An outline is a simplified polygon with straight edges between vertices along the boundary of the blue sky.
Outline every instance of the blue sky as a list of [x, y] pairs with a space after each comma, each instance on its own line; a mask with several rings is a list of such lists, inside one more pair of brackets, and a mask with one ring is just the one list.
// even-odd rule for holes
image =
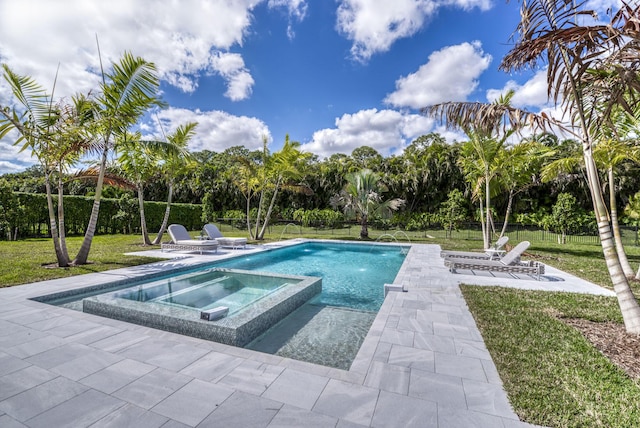
[[[163, 100], [170, 105], [141, 125], [147, 135], [159, 135], [158, 117], [169, 131], [188, 121], [200, 122], [190, 149], [220, 151], [237, 144], [253, 149], [261, 147], [262, 136], [267, 136], [271, 150], [278, 150], [288, 132], [291, 139], [302, 143], [304, 149], [323, 157], [336, 153], [350, 153], [355, 148], [367, 144], [386, 156], [400, 151], [415, 138], [430, 131], [440, 132], [451, 141], [459, 137], [419, 114], [419, 107], [446, 101], [490, 101], [508, 89], [516, 90], [515, 105], [537, 111], [553, 108], [547, 104], [544, 70], [508, 75], [497, 70], [501, 60], [512, 44], [510, 37], [519, 20], [518, 3], [489, 0], [189, 0], [181, 1], [123, 0], [100, 1], [92, 0], [0, 0], [0, 62], [6, 63], [17, 73], [30, 75], [46, 88], [51, 88], [57, 65], [61, 66], [55, 94], [62, 96], [98, 88], [98, 61], [95, 37], [99, 37], [103, 60], [116, 61], [125, 49], [158, 65]], [[15, 135], [0, 140], [0, 173], [21, 171], [35, 162], [29, 152], [19, 152], [12, 144]], [[0, 84], [0, 105], [13, 103], [4, 80]], [[606, 0], [593, 2], [601, 9], [618, 0]]]

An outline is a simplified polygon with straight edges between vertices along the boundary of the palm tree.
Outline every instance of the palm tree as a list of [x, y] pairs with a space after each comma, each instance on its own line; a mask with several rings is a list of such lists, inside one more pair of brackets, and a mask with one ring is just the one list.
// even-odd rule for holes
[[[73, 96], [71, 105], [62, 102], [54, 103], [53, 98], [32, 78], [14, 73], [7, 65], [3, 64], [3, 76], [10, 86], [14, 96], [23, 107], [22, 113], [7, 106], [0, 106], [0, 138], [15, 129], [19, 136], [15, 144], [23, 143], [22, 150], [30, 149], [42, 165], [45, 177], [45, 187], [49, 217], [50, 231], [59, 267], [68, 267], [70, 260], [68, 254], [65, 237], [63, 198], [63, 179], [66, 168], [76, 162], [84, 151], [91, 146], [92, 140], [84, 134], [83, 126], [90, 117], [91, 105], [85, 96]], [[53, 175], [57, 175], [57, 187], [58, 193], [57, 214], [54, 206], [51, 185]]]
[[[491, 208], [490, 204], [491, 190], [491, 182], [497, 173], [496, 157], [503, 150], [507, 140], [526, 123], [538, 124], [546, 122], [539, 117], [510, 105], [515, 92], [511, 90], [501, 96], [492, 103], [488, 104], [473, 102], [446, 102], [421, 109], [422, 113], [433, 117], [444, 122], [448, 128], [461, 129], [469, 136], [469, 141], [463, 147], [461, 154], [463, 158], [460, 162], [467, 167], [465, 173], [468, 182], [472, 183], [472, 193], [476, 199], [484, 194], [485, 206], [480, 202], [481, 214], [484, 218], [483, 229], [483, 240], [486, 249], [491, 243]], [[465, 161], [464, 157], [470, 158]]]
[[[299, 150], [300, 144], [299, 142], [290, 141], [289, 135], [286, 135], [284, 144], [280, 151], [273, 154], [268, 160], [266, 164], [268, 181], [262, 190], [256, 223], [256, 239], [261, 240], [263, 239], [273, 211], [278, 194], [281, 189], [303, 193], [307, 195], [314, 194], [309, 187], [301, 184], [297, 181], [303, 177], [307, 162], [311, 155], [310, 153], [305, 153]], [[260, 225], [260, 217], [262, 209], [262, 195], [266, 191], [271, 192], [271, 200], [259, 232], [257, 232]]]
[[518, 39], [515, 46], [503, 59], [501, 68], [508, 72], [528, 66], [534, 66], [543, 58], [548, 67], [547, 72], [548, 94], [555, 102], [561, 101], [566, 112], [570, 114], [577, 129], [573, 133], [582, 143], [585, 170], [594, 208], [604, 255], [619, 303], [627, 331], [640, 334], [640, 308], [622, 269], [613, 238], [608, 212], [599, 180], [598, 169], [593, 156], [594, 137], [592, 131], [604, 123], [617, 106], [627, 109], [631, 109], [627, 100], [638, 98], [628, 96], [638, 92], [638, 76], [637, 49], [639, 38], [637, 28], [638, 5], [634, 8], [624, 5], [614, 16], [609, 25], [586, 26], [577, 24], [581, 15], [596, 13], [581, 9], [585, 3], [579, 3], [551, 0], [533, 0], [522, 3], [521, 12], [522, 19], [517, 28]]
[[190, 122], [180, 126], [171, 134], [166, 137], [167, 142], [174, 146], [174, 150], [165, 153], [160, 170], [167, 182], [168, 189], [167, 204], [161, 225], [157, 235], [152, 244], [156, 245], [160, 244], [164, 233], [168, 225], [169, 218], [175, 183], [177, 177], [187, 172], [193, 165], [193, 158], [187, 149], [188, 143], [195, 134], [196, 122]]
[[94, 131], [100, 143], [100, 159], [93, 207], [83, 242], [73, 263], [79, 265], [87, 263], [89, 253], [92, 241], [96, 228], [107, 163], [108, 155], [114, 146], [116, 138], [121, 137], [136, 123], [149, 108], [155, 105], [160, 105], [157, 95], [159, 81], [154, 64], [126, 52], [118, 63], [114, 64], [111, 74], [103, 74], [103, 81], [101, 85], [101, 93], [96, 100], [97, 105], [96, 114], [98, 118]]
[[151, 241], [149, 237], [144, 207], [144, 185], [157, 174], [158, 165], [160, 157], [158, 145], [156, 142], [142, 141], [140, 133], [131, 134], [126, 133], [123, 140], [116, 142], [115, 151], [119, 154], [116, 161], [117, 165], [124, 176], [133, 182], [138, 196], [138, 205], [140, 216], [140, 222], [143, 246], [151, 245]]
[[393, 199], [382, 202], [382, 194], [386, 189], [379, 176], [369, 169], [364, 169], [346, 176], [347, 183], [341, 193], [332, 198], [331, 204], [335, 207], [342, 207], [345, 214], [359, 218], [361, 226], [360, 238], [368, 238], [368, 221], [371, 216], [376, 215], [385, 216], [398, 209], [404, 205], [405, 201], [401, 199]]
[[615, 172], [623, 162], [629, 161], [640, 164], [640, 148], [635, 140], [636, 121], [625, 112], [619, 109], [614, 113], [612, 118], [593, 132], [594, 138], [598, 141], [593, 150], [593, 154], [596, 164], [606, 172], [609, 191], [609, 204], [612, 229], [618, 257], [622, 268], [627, 278], [634, 278], [635, 273], [628, 260], [624, 247], [620, 230], [616, 202], [616, 185]]
[[538, 184], [540, 180], [536, 178], [536, 174], [540, 169], [543, 159], [549, 155], [549, 151], [544, 149], [542, 145], [534, 140], [527, 140], [506, 148], [499, 152], [495, 159], [496, 167], [496, 178], [500, 189], [506, 190], [508, 196], [503, 225], [500, 235], [501, 238], [506, 232], [510, 216], [512, 212], [514, 198], [520, 193]]

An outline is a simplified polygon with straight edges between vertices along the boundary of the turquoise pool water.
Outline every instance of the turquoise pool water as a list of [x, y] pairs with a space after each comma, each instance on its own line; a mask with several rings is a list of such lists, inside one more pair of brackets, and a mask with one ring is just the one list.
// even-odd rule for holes
[[383, 245], [319, 242], [306, 243], [236, 258], [213, 264], [217, 267], [269, 272], [289, 275], [318, 276], [323, 278], [323, 292], [311, 302], [315, 304], [353, 309], [363, 311], [377, 312], [384, 301], [384, 284], [393, 282], [405, 258], [408, 247], [392, 245]]
[[155, 302], [196, 309], [200, 311], [211, 309], [218, 306], [224, 306], [228, 308], [228, 313], [232, 314], [243, 309], [287, 285], [300, 282], [293, 279], [215, 270], [210, 269], [203, 271], [198, 271], [146, 283], [138, 287], [132, 287], [120, 292], [114, 293], [114, 297], [140, 302]]

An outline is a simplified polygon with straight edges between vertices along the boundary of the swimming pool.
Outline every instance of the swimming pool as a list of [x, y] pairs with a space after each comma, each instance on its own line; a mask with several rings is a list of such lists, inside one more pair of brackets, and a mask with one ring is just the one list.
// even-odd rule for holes
[[[402, 245], [349, 243], [330, 241], [308, 241], [204, 264], [198, 267], [166, 272], [148, 279], [131, 283], [101, 284], [100, 290], [90, 289], [73, 290], [76, 296], [62, 295], [40, 296], [37, 300], [82, 310], [95, 314], [278, 355], [344, 369], [348, 369], [384, 300], [384, 283], [393, 283], [410, 247]], [[212, 322], [202, 321], [200, 312], [221, 305], [230, 308], [227, 316]]]
[[323, 277], [323, 292], [312, 301], [316, 304], [374, 312], [378, 311], [384, 300], [384, 284], [393, 282], [406, 256], [409, 246], [335, 242], [331, 241], [312, 241], [279, 249], [245, 256], [214, 263], [212, 266], [255, 271], [265, 271], [280, 274]]

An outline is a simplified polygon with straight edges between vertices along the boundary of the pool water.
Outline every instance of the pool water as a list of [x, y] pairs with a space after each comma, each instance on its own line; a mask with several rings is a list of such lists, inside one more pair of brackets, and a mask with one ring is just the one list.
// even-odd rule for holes
[[252, 274], [232, 273], [216, 270], [204, 270], [162, 279], [142, 284], [137, 287], [130, 288], [114, 294], [114, 297], [141, 302], [152, 302], [197, 309], [202, 311], [221, 306], [228, 307], [230, 315], [250, 305], [283, 287], [292, 283], [292, 279]]
[[384, 284], [393, 282], [406, 256], [407, 247], [392, 245], [378, 245], [323, 242], [310, 242], [289, 247], [227, 260], [215, 264], [216, 267], [261, 271], [291, 275], [323, 277], [323, 289], [321, 294], [312, 300], [314, 304], [354, 309], [364, 311], [377, 312], [384, 301]]
[[322, 292], [248, 344], [245, 348], [317, 364], [348, 370], [368, 332], [384, 299], [384, 284], [393, 282], [406, 257], [408, 247], [392, 245], [359, 244], [324, 242], [311, 242], [229, 260], [215, 265], [232, 268], [265, 271], [281, 274], [323, 277]]

